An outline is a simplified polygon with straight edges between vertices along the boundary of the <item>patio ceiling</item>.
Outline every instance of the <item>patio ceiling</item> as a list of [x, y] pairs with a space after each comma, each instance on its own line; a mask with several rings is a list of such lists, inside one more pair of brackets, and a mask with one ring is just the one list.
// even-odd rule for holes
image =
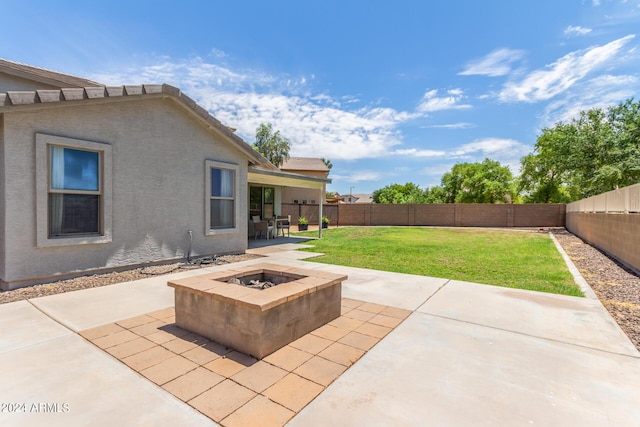
[[267, 170], [254, 167], [249, 167], [248, 174], [248, 179], [249, 183], [269, 185], [291, 187], [318, 189], [322, 189], [324, 185], [333, 182], [328, 178], [323, 178], [273, 170]]

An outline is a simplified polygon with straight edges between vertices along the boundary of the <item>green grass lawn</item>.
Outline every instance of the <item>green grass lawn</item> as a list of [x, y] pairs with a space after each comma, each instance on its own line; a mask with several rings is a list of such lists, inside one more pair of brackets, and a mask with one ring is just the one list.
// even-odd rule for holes
[[[347, 227], [324, 230], [323, 239], [307, 242], [315, 247], [306, 250], [326, 254], [310, 260], [317, 262], [444, 278], [566, 295], [583, 296], [552, 241], [546, 233], [527, 232], [519, 231], [437, 228], [385, 227]], [[297, 234], [317, 237], [317, 231]]]

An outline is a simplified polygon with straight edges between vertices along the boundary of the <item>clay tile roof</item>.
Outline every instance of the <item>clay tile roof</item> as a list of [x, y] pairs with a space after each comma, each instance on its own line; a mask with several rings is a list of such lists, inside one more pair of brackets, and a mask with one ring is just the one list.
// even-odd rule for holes
[[0, 73], [4, 73], [40, 82], [41, 83], [57, 87], [76, 88], [104, 86], [102, 84], [86, 79], [62, 73], [47, 69], [24, 64], [18, 62], [7, 60], [0, 58]]
[[325, 163], [319, 158], [295, 157], [291, 157], [287, 160], [286, 160], [280, 168], [282, 170], [311, 171], [316, 171], [329, 172], [329, 170]]
[[234, 133], [234, 130], [224, 125], [219, 121], [177, 88], [166, 84], [154, 84], [150, 85], [129, 85], [118, 87], [97, 86], [74, 88], [63, 88], [55, 90], [11, 91], [0, 93], [0, 113], [20, 109], [32, 109], [53, 108], [74, 105], [80, 102], [110, 101], [146, 98], [169, 97], [174, 99], [185, 108], [206, 122], [208, 126], [216, 129], [236, 144], [253, 162], [267, 169], [276, 170], [278, 169], [262, 156], [247, 143]]

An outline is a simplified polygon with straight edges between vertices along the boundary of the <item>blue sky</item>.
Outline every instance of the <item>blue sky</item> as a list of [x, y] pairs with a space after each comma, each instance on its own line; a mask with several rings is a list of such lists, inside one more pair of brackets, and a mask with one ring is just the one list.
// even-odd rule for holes
[[392, 183], [413, 182], [423, 187], [439, 184], [442, 174], [459, 162], [474, 162], [489, 157], [510, 166], [517, 175], [520, 158], [531, 151], [542, 128], [576, 116], [581, 109], [611, 105], [640, 94], [640, 0], [521, 0], [374, 1], [186, 1], [43, 1], [24, 0], [1, 2], [3, 23], [0, 27], [0, 57], [85, 77], [107, 84], [168, 83], [177, 86], [252, 144], [257, 125], [268, 121], [292, 142], [292, 156], [326, 157], [333, 162], [331, 191], [367, 193]]

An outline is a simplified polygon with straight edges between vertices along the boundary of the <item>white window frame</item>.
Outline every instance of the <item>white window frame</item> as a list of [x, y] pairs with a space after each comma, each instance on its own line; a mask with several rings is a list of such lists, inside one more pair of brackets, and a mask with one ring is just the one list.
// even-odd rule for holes
[[[36, 240], [37, 247], [50, 247], [89, 244], [95, 244], [108, 243], [112, 241], [112, 147], [108, 144], [58, 136], [36, 133]], [[51, 191], [51, 170], [50, 149], [51, 145], [74, 149], [99, 152], [100, 158], [99, 180], [100, 184], [99, 229], [99, 234], [54, 236], [49, 236], [49, 195]]]
[[[240, 197], [240, 186], [238, 181], [239, 173], [239, 165], [235, 164], [211, 160], [205, 160], [205, 235], [211, 236], [231, 234], [236, 233], [238, 229], [238, 204]], [[211, 193], [211, 169], [224, 169], [233, 171], [234, 183], [233, 196], [234, 208], [234, 227], [216, 229], [211, 229], [211, 202], [212, 198]]]

